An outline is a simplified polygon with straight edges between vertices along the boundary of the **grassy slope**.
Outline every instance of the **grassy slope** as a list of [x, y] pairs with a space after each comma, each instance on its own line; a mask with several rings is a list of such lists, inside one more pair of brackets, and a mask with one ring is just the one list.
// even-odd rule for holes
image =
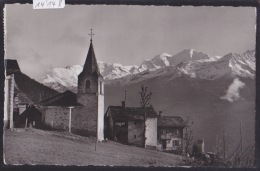
[[36, 164], [59, 165], [101, 165], [134, 166], [174, 166], [178, 164], [180, 160], [180, 156], [178, 156], [171, 154], [124, 145], [114, 142], [109, 141], [105, 143], [99, 143], [96, 152], [95, 149], [95, 140], [87, 137], [82, 137], [65, 133], [52, 132], [33, 129], [17, 129], [13, 131], [9, 130], [5, 131], [4, 140], [4, 156], [6, 164]]

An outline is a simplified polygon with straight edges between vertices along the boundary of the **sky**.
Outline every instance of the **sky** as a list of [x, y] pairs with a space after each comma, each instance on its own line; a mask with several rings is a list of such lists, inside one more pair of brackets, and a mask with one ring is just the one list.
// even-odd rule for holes
[[71, 65], [83, 65], [88, 51], [90, 40], [89, 32], [92, 27], [93, 31], [93, 44], [97, 60], [112, 63], [120, 63], [124, 65], [139, 65], [146, 59], [151, 59], [157, 55], [163, 53], [168, 53], [173, 55], [185, 49], [194, 49], [206, 53], [211, 56], [221, 56], [231, 53], [242, 53], [246, 51], [255, 49], [255, 33], [256, 17], [255, 8], [251, 7], [181, 7], [159, 6], [93, 5], [66, 5], [64, 9], [37, 10], [33, 10], [31, 4], [12, 4], [6, 6], [6, 58], [11, 59], [17, 59], [21, 69], [24, 73], [37, 80], [41, 80], [53, 68], [70, 66]]

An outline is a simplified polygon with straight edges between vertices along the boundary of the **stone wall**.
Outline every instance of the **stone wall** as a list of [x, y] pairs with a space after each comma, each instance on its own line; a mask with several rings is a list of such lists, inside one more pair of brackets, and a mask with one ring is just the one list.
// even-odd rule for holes
[[[82, 72], [79, 76], [78, 80], [78, 89], [77, 100], [77, 102], [84, 106], [76, 113], [78, 113], [77, 118], [74, 118], [74, 127], [78, 133], [83, 131], [83, 132], [88, 134], [89, 135], [97, 136], [98, 140], [100, 141], [104, 140], [104, 87], [102, 78], [98, 77], [98, 75], [92, 74], [92, 75], [85, 73]], [[86, 86], [86, 81], [90, 81], [90, 87]]]
[[45, 107], [44, 110], [39, 110], [42, 112], [44, 125], [50, 127], [58, 129], [61, 129], [68, 130], [69, 126], [69, 114], [70, 110], [69, 108], [54, 106], [50, 106], [52, 107]]
[[91, 93], [93, 94], [87, 93], [89, 94], [78, 94], [78, 102], [82, 102], [85, 104], [79, 109], [77, 109], [77, 114], [75, 118], [73, 118], [73, 123], [74, 127], [79, 134], [85, 134], [89, 135], [96, 136], [97, 130], [97, 124], [98, 106], [98, 97], [96, 93]]
[[[84, 75], [84, 73], [81, 73], [78, 78], [78, 94], [90, 93], [94, 93], [98, 92], [98, 76], [94, 75]], [[90, 81], [90, 88], [87, 88], [86, 85], [86, 81]]]

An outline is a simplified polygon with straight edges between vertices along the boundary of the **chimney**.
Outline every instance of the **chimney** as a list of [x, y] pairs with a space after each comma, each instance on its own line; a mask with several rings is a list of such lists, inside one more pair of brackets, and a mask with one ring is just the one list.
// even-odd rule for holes
[[125, 109], [125, 101], [120, 102], [122, 103], [122, 108]]
[[162, 111], [159, 111], [159, 117], [161, 117]]

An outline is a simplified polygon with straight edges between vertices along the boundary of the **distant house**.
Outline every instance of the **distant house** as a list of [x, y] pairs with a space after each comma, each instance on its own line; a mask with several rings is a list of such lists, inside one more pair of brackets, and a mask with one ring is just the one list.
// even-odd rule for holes
[[122, 102], [122, 106], [109, 106], [105, 114], [105, 138], [112, 139], [110, 140], [115, 140], [121, 143], [139, 146], [143, 146], [144, 142], [144, 113], [146, 113], [146, 118], [145, 122], [146, 126], [145, 138], [145, 148], [156, 148], [157, 144], [157, 119], [158, 115], [152, 107], [146, 107], [144, 112], [143, 108], [139, 107], [126, 107], [124, 102]]
[[[23, 73], [22, 73], [18, 64], [17, 60], [5, 59], [5, 90], [4, 113], [4, 127], [25, 127], [26, 119], [24, 119], [24, 116], [32, 116], [27, 112], [32, 112], [37, 108], [32, 108], [32, 106], [40, 102], [41, 100], [46, 99], [58, 94], [58, 92], [32, 79]], [[29, 120], [27, 124], [29, 125], [33, 125], [33, 123], [39, 123], [39, 117], [29, 117], [33, 120]], [[24, 114], [22, 118], [21, 115], [25, 112], [28, 114]], [[26, 111], [29, 107], [30, 105], [30, 110]], [[11, 120], [14, 122], [9, 122], [11, 117]], [[38, 111], [37, 114], [38, 115]]]
[[184, 120], [180, 117], [176, 116], [159, 116], [158, 119], [158, 125], [157, 129], [158, 143], [157, 149], [161, 150], [170, 151], [175, 151], [183, 149], [184, 141], [184, 134], [183, 130], [186, 126], [186, 124]]

